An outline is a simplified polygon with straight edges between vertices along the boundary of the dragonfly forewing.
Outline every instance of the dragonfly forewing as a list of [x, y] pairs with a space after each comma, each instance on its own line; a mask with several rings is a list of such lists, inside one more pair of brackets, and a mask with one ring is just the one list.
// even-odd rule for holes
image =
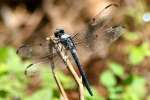
[[[123, 27], [119, 25], [118, 26], [112, 21], [115, 16], [116, 12], [119, 7], [119, 5], [115, 4], [110, 4], [103, 9], [94, 17], [93, 17], [91, 21], [87, 27], [84, 32], [81, 33], [81, 32], [75, 36], [75, 40], [74, 38], [75, 43], [80, 44], [81, 42], [82, 47], [80, 46], [78, 46], [79, 55], [83, 55], [79, 57], [82, 59], [83, 58], [87, 58], [91, 56], [92, 54], [101, 55], [101, 53], [103, 57], [104, 52], [106, 53], [109, 45], [119, 38], [122, 34], [123, 33], [122, 31]], [[86, 56], [86, 57], [83, 56], [87, 55]]]
[[95, 29], [103, 26], [107, 24], [106, 23], [110, 21], [114, 16], [115, 15], [117, 10], [118, 10], [119, 6], [118, 4], [112, 4], [114, 3], [110, 4], [104, 8], [99, 12], [97, 13], [99, 14], [97, 14], [92, 18], [90, 23], [89, 26], [90, 27], [95, 27], [92, 29]]
[[30, 58], [35, 59], [47, 56], [51, 54], [49, 50], [49, 47], [47, 41], [37, 44], [33, 44], [31, 43], [22, 45], [22, 46], [17, 49], [17, 54], [24, 58]]

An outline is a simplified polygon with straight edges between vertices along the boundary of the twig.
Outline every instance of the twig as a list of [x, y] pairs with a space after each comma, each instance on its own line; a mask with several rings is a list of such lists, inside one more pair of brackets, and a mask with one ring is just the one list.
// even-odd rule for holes
[[57, 85], [57, 87], [58, 87], [61, 94], [63, 98], [63, 100], [69, 100], [65, 92], [63, 87], [56, 74], [54, 68], [52, 68], [52, 73]]
[[[53, 59], [54, 55], [53, 52], [54, 52], [52, 47], [50, 48], [49, 49], [52, 54], [52, 57], [49, 57], [49, 59], [51, 66], [53, 76], [56, 82], [58, 88], [61, 94], [61, 98], [64, 98], [61, 100], [69, 100], [65, 92], [63, 87], [56, 74], [55, 70], [54, 57]], [[51, 40], [50, 41], [51, 43]], [[53, 44], [53, 43], [52, 42], [52, 44]], [[50, 44], [49, 43], [49, 45], [50, 45]]]
[[63, 59], [63, 61], [65, 64], [67, 68], [71, 73], [73, 76], [75, 80], [78, 85], [79, 93], [79, 98], [80, 100], [84, 100], [84, 92], [83, 88], [82, 79], [80, 79], [78, 75], [75, 71], [73, 66], [68, 58], [67, 56], [66, 58], [65, 51], [66, 50], [62, 49], [64, 47], [60, 44], [55, 43], [55, 40], [54, 39], [50, 39], [54, 42], [55, 46], [55, 48], [59, 54], [62, 59]]
[[82, 79], [81, 80], [75, 71], [69, 59], [66, 59], [67, 67], [67, 68], [71, 73], [73, 76], [75, 80], [78, 85], [80, 94], [79, 95], [80, 100], [84, 100], [84, 92], [83, 88]]

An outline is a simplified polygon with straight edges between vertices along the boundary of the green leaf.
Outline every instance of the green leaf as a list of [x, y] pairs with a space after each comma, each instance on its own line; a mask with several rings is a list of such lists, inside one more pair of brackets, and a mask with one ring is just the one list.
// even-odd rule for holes
[[107, 70], [103, 72], [100, 77], [100, 81], [103, 85], [107, 87], [111, 87], [116, 85], [117, 81], [114, 75], [111, 71]]
[[129, 58], [130, 62], [134, 65], [138, 64], [143, 61], [144, 57], [144, 53], [142, 52], [141, 48], [134, 47], [134, 49], [133, 47], [130, 53]]
[[12, 48], [9, 48], [8, 53], [7, 63], [6, 63], [8, 68], [9, 68], [10, 71], [16, 73], [17, 72], [21, 72], [21, 74], [24, 70], [24, 67], [21, 61], [21, 60], [17, 54], [16, 56], [16, 50]]
[[108, 89], [110, 93], [114, 93], [118, 94], [123, 92], [123, 90], [124, 90], [122, 86], [114, 86], [116, 87], [111, 87]]
[[110, 62], [108, 66], [109, 66], [109, 67], [115, 75], [120, 76], [118, 77], [122, 77], [124, 75], [124, 71], [123, 66], [119, 64], [114, 62]]
[[5, 62], [7, 60], [8, 56], [8, 51], [9, 49], [5, 47], [1, 48], [0, 49], [0, 62]]
[[8, 71], [8, 67], [7, 69], [6, 64], [2, 63], [0, 63], [0, 78], [1, 76], [1, 75], [7, 72]]
[[136, 65], [142, 62], [146, 56], [150, 56], [150, 51], [148, 43], [144, 42], [146, 43], [141, 44], [143, 45], [137, 46], [129, 46], [128, 50], [129, 48], [128, 52], [129, 50], [129, 62], [130, 60], [131, 64]]
[[[21, 82], [13, 76], [8, 75], [4, 75], [6, 76], [1, 77], [0, 81], [0, 85], [2, 85], [2, 87], [0, 87], [0, 90], [5, 91], [6, 91], [9, 96], [22, 96], [23, 95], [23, 91], [25, 87], [24, 84], [24, 82]], [[14, 77], [14, 79], [11, 78]]]
[[124, 90], [122, 86], [114, 86], [116, 87], [112, 87], [108, 88], [109, 94], [109, 99], [112, 100], [121, 100], [121, 94], [122, 94]]
[[133, 81], [133, 75], [128, 75], [128, 77], [122, 82], [126, 84], [131, 84]]
[[5, 90], [0, 90], [0, 100], [2, 100], [1, 97], [4, 98], [6, 97], [7, 93]]
[[131, 86], [135, 93], [139, 96], [143, 96], [145, 94], [146, 90], [146, 83], [145, 79], [139, 76], [134, 76], [134, 80], [131, 85]]
[[133, 81], [129, 84], [126, 86], [125, 91], [123, 95], [123, 99], [124, 98], [123, 100], [139, 100], [143, 100], [143, 99], [146, 94], [146, 81], [144, 80], [145, 79], [139, 76], [134, 75], [133, 77]]
[[120, 100], [120, 98], [118, 94], [114, 93], [110, 93], [109, 96], [109, 100]]

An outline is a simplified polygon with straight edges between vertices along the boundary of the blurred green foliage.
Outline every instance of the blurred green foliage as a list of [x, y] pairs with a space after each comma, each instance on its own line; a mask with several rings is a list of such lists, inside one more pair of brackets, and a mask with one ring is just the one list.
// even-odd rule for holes
[[[30, 63], [22, 60], [15, 52], [17, 51], [13, 48], [9, 47], [1, 47], [0, 50], [0, 100], [60, 100], [60, 96], [55, 82], [52, 76], [52, 75], [51, 71], [49, 67], [43, 67], [40, 69], [40, 73], [38, 77], [41, 79], [40, 83], [40, 87], [37, 87], [37, 89], [33, 91], [32, 90], [29, 86], [32, 81], [32, 78], [26, 77], [24, 74], [25, 67]], [[85, 99], [88, 100], [150, 100], [150, 95], [148, 94], [147, 85], [147, 80], [143, 77], [142, 76], [132, 72], [127, 72], [126, 69], [130, 70], [131, 67], [126, 66], [122, 64], [119, 62], [115, 61], [111, 60], [113, 61], [108, 61], [107, 64], [106, 68], [99, 76], [99, 83], [103, 85], [105, 88], [107, 93], [107, 97], [104, 97], [99, 94], [102, 94], [98, 92], [96, 88], [92, 87], [93, 92], [94, 96], [90, 96], [86, 89], [85, 90]], [[123, 39], [125, 40], [124, 49], [127, 56], [127, 62], [130, 66], [134, 67], [143, 63], [145, 58], [150, 56], [150, 53], [149, 42], [145, 41], [141, 35], [139, 31], [145, 29], [144, 24], [142, 17], [146, 10], [146, 5], [144, 0], [139, 1], [135, 4], [133, 10], [133, 6], [127, 7], [126, 11], [124, 11], [127, 18], [128, 20], [124, 23], [128, 22], [127, 27], [133, 31], [137, 31], [136, 32], [132, 32], [128, 31], [125, 33]], [[66, 75], [62, 72], [58, 70], [58, 74], [61, 81], [66, 90], [71, 90], [76, 88], [76, 85], [74, 81], [71, 77]], [[140, 41], [140, 43], [136, 44], [137, 41]], [[127, 68], [124, 67], [129, 67]]]
[[138, 75], [134, 75], [125, 73], [125, 72], [122, 65], [119, 64], [115, 62], [109, 62], [108, 66], [109, 68], [103, 72], [100, 76], [100, 81], [106, 88], [109, 95], [109, 100], [143, 100], [143, 99], [146, 94], [146, 82], [144, 78]]
[[12, 48], [8, 47], [3, 47], [5, 48], [0, 48], [0, 100], [36, 100], [51, 100], [55, 98], [55, 100], [57, 100], [59, 99], [59, 95], [60, 94], [56, 93], [56, 88], [55, 83], [53, 80], [53, 78], [49, 72], [50, 71], [43, 68], [43, 71], [41, 75], [42, 79], [42, 84], [41, 88], [40, 88], [35, 92], [29, 95], [28, 96], [27, 89], [29, 81], [27, 77], [25, 77], [24, 72], [24, 70], [27, 64], [26, 63], [21, 61], [21, 59], [15, 54], [16, 50]]
[[[10, 47], [2, 47], [4, 48], [0, 48], [0, 100], [40, 100], [59, 100], [60, 98], [56, 84], [52, 76], [51, 69], [47, 67], [42, 67], [40, 70], [40, 78], [42, 81], [41, 86], [35, 91], [29, 94], [28, 91], [30, 91], [30, 88], [28, 88], [29, 82], [30, 84], [31, 79], [25, 76], [24, 73], [25, 67], [30, 63], [28, 62], [22, 62], [19, 56], [16, 55], [16, 50]], [[76, 88], [76, 86], [74, 80], [70, 77], [59, 71], [57, 73], [62, 83], [66, 90], [68, 89], [72, 89]], [[99, 95], [95, 89], [93, 89], [94, 91], [94, 95], [92, 98], [87, 91], [85, 95], [86, 100], [93, 100], [94, 97], [95, 99], [96, 100], [97, 100], [102, 97]], [[86, 91], [88, 90], [84, 90]], [[102, 100], [104, 99], [100, 99]]]
[[[54, 80], [52, 76], [51, 70], [48, 66], [46, 67], [41, 67], [40, 72], [40, 76], [39, 76], [41, 80], [40, 86], [36, 91], [32, 91], [29, 95], [28, 91], [30, 91], [29, 84], [31, 80], [31, 79], [25, 76], [24, 73], [25, 67], [30, 63], [28, 62], [22, 61], [20, 57], [16, 54], [16, 50], [10, 47], [2, 47], [4, 48], [0, 48], [0, 100], [11, 100], [15, 99], [28, 100], [59, 100], [60, 98], [57, 87]], [[108, 93], [108, 95], [107, 99], [114, 100], [142, 100], [145, 96], [147, 92], [146, 87], [146, 80], [142, 77], [138, 75], [126, 72], [124, 66], [114, 61], [108, 61], [107, 64], [107, 69], [100, 74], [99, 82], [105, 87]], [[132, 44], [127, 47], [128, 60], [133, 66], [139, 64], [143, 61], [146, 56], [150, 56], [150, 52], [148, 42], [144, 42], [140, 45], [136, 45], [138, 46], [132, 45]], [[71, 77], [66, 75], [62, 72], [58, 70], [58, 75], [62, 83], [66, 90], [72, 89], [71, 90], [76, 88], [76, 85], [74, 81]], [[107, 98], [102, 96], [101, 96], [93, 86], [93, 88], [94, 96], [91, 97], [88, 93], [86, 89], [85, 90], [85, 99], [88, 100], [104, 100]], [[140, 37], [135, 35], [130, 35], [133, 33], [129, 33], [129, 37], [127, 36], [128, 39], [132, 38], [136, 40]]]
[[[16, 50], [10, 47], [4, 47], [0, 48], [0, 100], [31, 100], [59, 100], [60, 98], [56, 84], [52, 76], [51, 70], [48, 66], [46, 67], [41, 67], [40, 72], [40, 76], [38, 76], [41, 80], [40, 86], [37, 90], [30, 93], [27, 92], [30, 91], [29, 84], [33, 80], [29, 78], [24, 75], [24, 73], [25, 67], [30, 63], [28, 62], [22, 61], [20, 57], [16, 54]], [[107, 99], [112, 100], [143, 100], [147, 93], [146, 86], [146, 80], [142, 76], [135, 74], [126, 72], [124, 66], [118, 62], [108, 60], [107, 65], [107, 69], [102, 72], [99, 76], [99, 81], [106, 89], [108, 94], [107, 98], [100, 95], [94, 87], [92, 87], [94, 94], [94, 96], [90, 96], [86, 89], [85, 90], [85, 99], [88, 100], [103, 100]], [[150, 56], [150, 51], [148, 42], [143, 41], [140, 45], [129, 44], [125, 49], [127, 54], [129, 63], [133, 66], [139, 64], [143, 62], [145, 57]], [[74, 81], [71, 77], [66, 75], [62, 72], [58, 70], [58, 75], [62, 83], [66, 90], [71, 90], [76, 88], [76, 85]], [[140, 37], [137, 33], [128, 32], [125, 37], [128, 41], [137, 41]]]
[[[129, 44], [126, 48], [126, 51], [128, 55], [128, 57], [130, 64], [135, 65], [142, 63], [142, 61], [143, 61], [145, 57], [149, 57], [150, 55], [150, 50], [149, 43], [147, 41], [143, 41], [140, 45]], [[132, 42], [137, 41], [141, 38], [139, 34], [137, 33], [128, 32], [125, 37], [128, 41], [134, 41]]]
[[89, 94], [87, 90], [84, 91], [86, 91], [85, 94], [85, 100], [105, 100], [103, 96], [99, 95], [99, 94], [96, 90], [95, 88], [92, 88], [93, 91], [92, 91], [94, 95], [93, 96], [89, 96]]
[[129, 50], [130, 48], [129, 53], [129, 60], [131, 63], [131, 64], [135, 65], [141, 63], [144, 59], [146, 57], [150, 56], [149, 44], [145, 42], [144, 43], [138, 46], [129, 46]]

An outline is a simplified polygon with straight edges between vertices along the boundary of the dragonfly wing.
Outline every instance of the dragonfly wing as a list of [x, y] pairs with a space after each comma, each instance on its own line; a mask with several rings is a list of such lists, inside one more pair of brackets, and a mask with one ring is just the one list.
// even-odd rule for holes
[[[93, 17], [91, 22], [88, 26], [86, 30], [85, 35], [84, 37], [88, 44], [86, 44], [92, 47], [93, 45], [94, 42], [95, 44], [95, 39], [98, 37], [102, 37], [103, 33], [104, 34], [106, 33], [103, 31], [107, 30], [108, 27], [111, 27], [112, 23], [112, 20], [115, 15], [118, 8], [118, 5], [116, 4], [111, 4], [107, 6], [94, 17]], [[99, 39], [98, 41], [100, 41]]]
[[117, 4], [109, 4], [109, 5], [102, 9], [97, 15], [92, 18], [90, 24], [89, 22], [88, 30], [86, 31], [91, 31], [92, 29], [92, 31], [96, 30], [96, 29], [104, 26], [105, 25], [107, 24], [105, 23], [109, 23], [116, 13], [116, 12], [119, 7], [119, 5]]
[[48, 55], [50, 55], [49, 49], [47, 41], [46, 41], [42, 43], [34, 44], [30, 43], [22, 45], [22, 46], [17, 49], [17, 54], [24, 58], [34, 58], [32, 59], [37, 58], [44, 57]]
[[113, 26], [105, 30], [101, 31], [102, 30], [96, 30], [98, 31], [94, 33], [93, 36], [93, 41], [90, 45], [90, 50], [91, 48], [93, 52], [94, 50], [94, 53], [98, 55], [105, 56], [107, 54], [107, 50], [109, 46], [121, 36], [123, 32], [122, 33], [123, 27], [121, 26]]
[[[78, 46], [79, 55], [82, 55], [80, 56], [81, 60], [83, 57], [83, 61], [87, 59], [92, 55], [94, 54], [98, 56], [105, 56], [105, 55], [107, 52], [107, 50], [106, 50], [111, 43], [116, 40], [121, 36], [122, 32], [122, 26], [116, 26], [112, 21], [114, 17], [119, 6], [116, 4], [111, 4], [107, 6], [102, 10], [94, 17], [93, 17], [91, 21], [87, 27], [84, 33], [78, 33], [74, 38], [75, 43], [80, 44], [80, 42], [82, 46]], [[86, 53], [86, 57], [84, 57], [85, 55]]]
[[44, 60], [46, 61], [36, 62], [38, 63], [33, 63], [27, 66], [26, 67], [24, 73], [26, 76], [38, 76], [36, 75], [40, 74], [40, 72], [43, 68], [44, 66], [48, 66], [48, 60]]
[[[48, 55], [44, 57], [42, 57], [39, 59], [30, 64], [31, 65], [26, 66], [25, 73], [24, 71], [25, 75], [30, 76], [36, 75], [39, 74], [40, 70], [43, 70], [41, 69], [43, 65], [44, 66], [49, 66], [53, 67], [51, 66], [52, 60], [53, 58], [53, 61], [58, 61], [56, 60], [60, 59], [57, 53], [56, 53], [52, 55]], [[59, 64], [54, 62], [55, 65], [57, 65]]]
[[16, 53], [20, 55], [22, 57], [31, 58], [32, 54], [32, 47], [29, 45], [22, 45], [22, 46], [18, 48]]
[[107, 6], [99, 12], [98, 13], [97, 15], [93, 17], [87, 26], [85, 30], [86, 31], [84, 31], [81, 33], [79, 33], [73, 37], [75, 42], [78, 43], [82, 42], [86, 43], [87, 46], [93, 45], [91, 44], [94, 42], [95, 34], [94, 36], [95, 32], [99, 31], [99, 32], [99, 34], [97, 34], [98, 36], [102, 34], [106, 34], [101, 32], [100, 31], [106, 30], [106, 28], [110, 27], [112, 24], [112, 20], [115, 15], [117, 10], [119, 6], [116, 4], [111, 4]]

